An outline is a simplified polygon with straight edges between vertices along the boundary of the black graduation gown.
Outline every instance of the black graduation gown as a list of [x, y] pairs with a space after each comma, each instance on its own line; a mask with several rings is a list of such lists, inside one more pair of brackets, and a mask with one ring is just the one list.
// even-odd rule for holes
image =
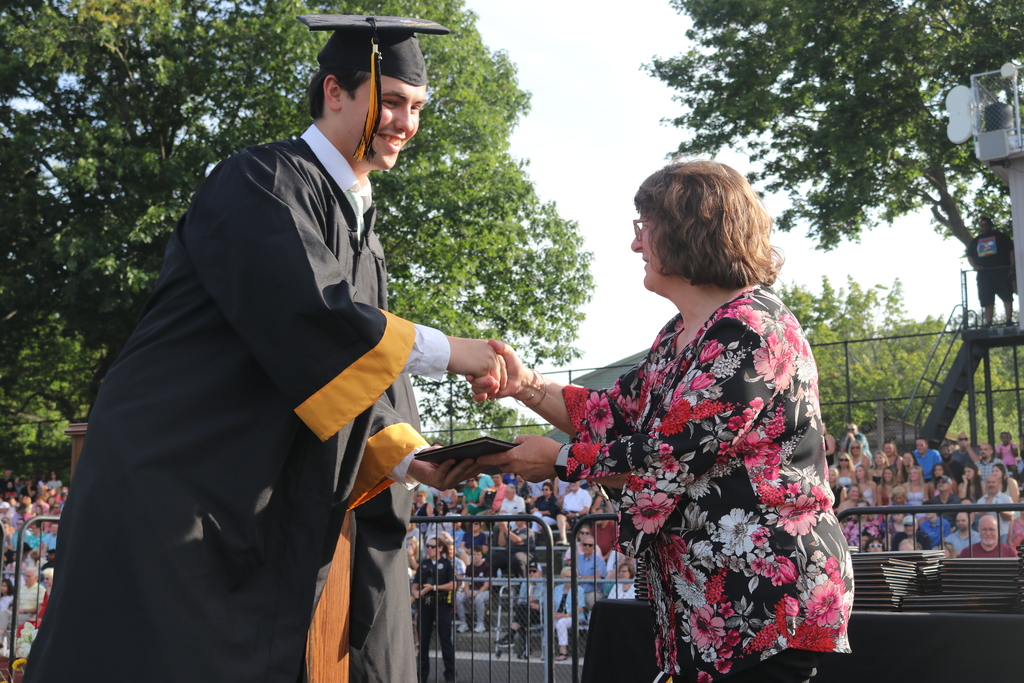
[[[90, 418], [88, 435], [62, 519], [60, 556], [55, 586], [28, 669], [29, 683], [100, 678], [109, 681], [268, 681], [294, 683], [301, 675], [307, 630], [350, 499], [366, 499], [391, 483], [384, 476], [413, 446], [422, 444], [409, 380], [401, 374], [414, 338], [413, 325], [386, 313], [386, 275], [381, 245], [372, 231], [372, 208], [363, 244], [357, 244], [352, 207], [303, 141], [296, 140], [249, 148], [221, 163], [201, 186], [169, 242], [160, 278], [137, 328], [107, 375]], [[415, 680], [403, 542], [410, 494], [397, 484], [355, 509], [351, 638], [354, 680]], [[389, 581], [396, 582], [390, 601], [383, 590]]]

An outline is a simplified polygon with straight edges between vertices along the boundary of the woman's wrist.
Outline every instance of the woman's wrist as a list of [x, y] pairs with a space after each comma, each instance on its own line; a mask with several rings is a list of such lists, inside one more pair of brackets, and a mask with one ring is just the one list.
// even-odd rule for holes
[[526, 408], [533, 408], [539, 406], [543, 401], [547, 394], [547, 383], [543, 376], [535, 370], [531, 370], [533, 376], [531, 382], [527, 383], [514, 395], [514, 399]]

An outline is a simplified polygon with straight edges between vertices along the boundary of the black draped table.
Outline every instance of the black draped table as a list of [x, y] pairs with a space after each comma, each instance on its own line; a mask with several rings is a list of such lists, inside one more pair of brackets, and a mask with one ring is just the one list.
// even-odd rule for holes
[[[824, 683], [932, 683], [949, 682], [1019, 683], [1024, 680], [1024, 615], [929, 613], [902, 613], [855, 611], [851, 618], [849, 632], [852, 654], [824, 654], [815, 680]], [[654, 662], [652, 614], [646, 602], [631, 600], [599, 600], [593, 608], [581, 683], [651, 683], [658, 672]]]

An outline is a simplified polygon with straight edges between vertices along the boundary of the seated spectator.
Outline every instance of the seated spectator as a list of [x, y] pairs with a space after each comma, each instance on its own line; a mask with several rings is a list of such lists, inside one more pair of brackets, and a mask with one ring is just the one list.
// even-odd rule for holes
[[835, 509], [845, 500], [846, 494], [846, 489], [838, 481], [838, 469], [835, 467], [829, 467], [829, 485], [833, 495], [833, 509]]
[[944, 542], [941, 547], [944, 553], [944, 559], [953, 559], [958, 557], [958, 553], [952, 543]]
[[963, 477], [963, 481], [959, 484], [958, 491], [958, 496], [963, 500], [978, 501], [984, 494], [983, 480], [977, 467], [973, 462], [964, 466]]
[[433, 516], [433, 506], [428, 502], [429, 491], [424, 488], [420, 488], [415, 491], [412, 516]]
[[862, 500], [861, 494], [861, 490], [858, 484], [854, 483], [848, 487], [846, 500], [836, 508], [836, 512], [841, 512], [854, 507]]
[[462, 502], [463, 508], [468, 514], [473, 515], [480, 514], [483, 510], [482, 496], [485, 489], [479, 485], [479, 479], [476, 477], [469, 477], [462, 492]]
[[[579, 615], [583, 614], [585, 597], [582, 583], [578, 585], [576, 594], [572, 592], [571, 583], [566, 582], [555, 585], [552, 601], [554, 623], [559, 651], [554, 661], [565, 661], [568, 657], [568, 634], [572, 624], [572, 612], [576, 611]], [[571, 567], [565, 566], [560, 574], [563, 579], [569, 579], [571, 575]]]
[[499, 506], [498, 512], [503, 515], [520, 514], [525, 514], [525, 500], [517, 494], [517, 488], [513, 485], [506, 485], [504, 489], [504, 497]]
[[[945, 537], [951, 533], [951, 525], [946, 519], [942, 518], [935, 512], [928, 512], [925, 517], [920, 523], [920, 530], [924, 532], [928, 537], [930, 541], [930, 547], [935, 548], [940, 548]], [[930, 499], [926, 504], [935, 504]]]
[[509, 525], [508, 535], [510, 551], [513, 556], [512, 566], [514, 575], [520, 577], [525, 576], [528, 565], [535, 551], [535, 538], [529, 522], [522, 520], [516, 520]]
[[901, 485], [906, 483], [909, 479], [909, 470], [917, 464], [914, 454], [910, 452], [906, 452], [901, 455], [897, 467], [898, 478]]
[[882, 447], [882, 451], [885, 456], [886, 467], [896, 467], [900, 456], [897, 448], [894, 442], [890, 440], [885, 442]]
[[876, 490], [878, 486], [871, 477], [870, 471], [862, 464], [853, 468], [854, 476], [854, 483], [860, 487], [860, 499], [866, 501], [868, 505], [875, 505], [879, 499]]
[[897, 470], [893, 467], [887, 467], [882, 470], [881, 481], [876, 487], [877, 501], [877, 505], [886, 506], [892, 504], [892, 491], [898, 485], [897, 478]]
[[995, 452], [993, 447], [988, 443], [981, 443], [979, 447], [980, 458], [975, 463], [983, 479], [987, 477], [991, 473], [993, 468], [997, 461], [995, 457]]
[[[961, 502], [960, 497], [953, 492], [954, 484], [953, 480], [948, 476], [940, 475], [935, 478], [934, 483], [936, 490], [936, 495], [925, 502], [939, 504], [956, 504]], [[956, 513], [943, 513], [941, 517], [952, 525], [955, 524]]]
[[634, 583], [635, 573], [635, 569], [631, 563], [627, 562], [622, 562], [617, 566], [616, 577], [617, 581], [613, 584], [607, 596], [610, 599], [635, 599], [635, 587]]
[[855, 480], [855, 474], [850, 456], [846, 451], [839, 451], [837, 461], [838, 483], [848, 490]]
[[1007, 532], [1007, 544], [1015, 548], [1024, 543], [1024, 515], [1020, 515], [1018, 514], [1011, 524]]
[[1008, 496], [1013, 503], [1019, 502], [1020, 498], [1020, 492], [1019, 485], [1016, 479], [1009, 476], [1007, 469], [1002, 463], [996, 463], [993, 469], [993, 473], [999, 475], [999, 482], [997, 489]]
[[913, 453], [917, 465], [922, 468], [924, 482], [930, 482], [933, 476], [933, 469], [936, 464], [941, 462], [942, 458], [938, 451], [929, 447], [927, 439], [919, 436], [916, 441], [916, 449]]
[[564, 494], [559, 497], [559, 506], [562, 512], [556, 518], [560, 539], [559, 537], [558, 545], [568, 545], [567, 534], [567, 528], [570, 521], [575, 525], [575, 519], [585, 515], [591, 504], [591, 498], [589, 493], [581, 487], [581, 481], [569, 482]]
[[986, 514], [978, 522], [980, 541], [967, 547], [960, 552], [959, 557], [983, 558], [1016, 557], [1016, 551], [1013, 547], [999, 542], [999, 536], [998, 523], [994, 515]]
[[884, 451], [877, 451], [873, 454], [871, 466], [869, 472], [875, 484], [878, 485], [882, 483], [882, 472], [889, 466]]
[[858, 449], [858, 453], [854, 458], [854, 464], [857, 464], [862, 456], [871, 457], [871, 451], [868, 440], [864, 434], [860, 432], [856, 424], [850, 423], [847, 427], [846, 432], [837, 447], [839, 451], [849, 452], [854, 448]]
[[850, 458], [850, 463], [851, 467], [855, 468], [859, 465], [866, 465], [870, 462], [869, 457], [862, 447], [859, 443], [853, 443], [845, 450]]
[[955, 529], [943, 539], [945, 543], [951, 544], [958, 555], [962, 551], [969, 546], [980, 541], [980, 537], [979, 533], [971, 528], [971, 523], [969, 513], [961, 511], [955, 514]]
[[469, 580], [464, 589], [456, 594], [456, 614], [459, 633], [463, 633], [469, 630], [465, 612], [467, 601], [471, 601], [474, 606], [475, 625], [474, 631], [478, 633], [484, 632], [484, 615], [489, 604], [490, 592], [490, 566], [485, 557], [484, 546], [477, 545], [473, 548], [471, 564], [466, 568], [466, 576]]
[[930, 537], [919, 528], [915, 529], [915, 516], [907, 514], [902, 521], [903, 527], [903, 531], [896, 533], [893, 539], [893, 545], [897, 547], [905, 540], [910, 540], [912, 543], [912, 549], [929, 550], [932, 548]]
[[12, 581], [5, 577], [0, 583], [0, 611], [10, 611], [14, 593], [14, 587]]
[[[1009, 495], [999, 490], [1002, 484], [1000, 472], [992, 471], [985, 479], [985, 494], [977, 500], [978, 505], [995, 504], [1010, 504], [1013, 502]], [[1013, 516], [1012, 512], [1007, 511], [998, 513], [1000, 517], [1007, 525], [1012, 522]], [[978, 529], [980, 532], [980, 524]]]
[[930, 485], [925, 482], [924, 477], [923, 470], [920, 466], [914, 465], [909, 468], [907, 481], [903, 484], [909, 505], [922, 505], [924, 501], [932, 496]]
[[896, 548], [899, 551], [912, 551], [916, 549], [914, 541], [909, 538], [903, 538], [898, 544]]
[[528, 580], [520, 583], [516, 601], [512, 608], [512, 622], [510, 626], [510, 631], [495, 643], [499, 645], [513, 644], [517, 651], [519, 659], [525, 659], [527, 655], [527, 639], [526, 634], [531, 626], [541, 623], [542, 603], [545, 593], [545, 589], [541, 579], [541, 573], [539, 565], [535, 562], [530, 562], [528, 573]]
[[597, 596], [596, 587], [596, 579], [604, 579], [604, 570], [603, 563], [596, 551], [596, 543], [592, 534], [579, 534], [578, 543], [579, 548], [576, 559], [576, 568], [578, 579], [578, 584], [585, 597], [585, 605], [588, 610], [592, 608]]
[[472, 555], [472, 549], [475, 547], [482, 547], [485, 558], [489, 553], [489, 536], [483, 529], [483, 523], [475, 521], [470, 526], [469, 530], [465, 532], [458, 548], [458, 556], [468, 565]]
[[38, 582], [38, 569], [30, 568], [23, 571], [23, 584], [19, 591], [17, 625], [19, 626], [27, 621], [34, 621], [38, 616], [39, 610], [45, 600], [46, 594], [45, 587]]
[[880, 552], [884, 552], [885, 547], [883, 539], [878, 537], [870, 537], [864, 547], [862, 551], [871, 553]]
[[[545, 481], [542, 486], [540, 495], [535, 498], [534, 503], [534, 508], [532, 514], [538, 517], [551, 528], [557, 527], [556, 517], [561, 511], [557, 499], [554, 495], [554, 490], [550, 481]], [[539, 527], [535, 526], [535, 531], [540, 531]]]

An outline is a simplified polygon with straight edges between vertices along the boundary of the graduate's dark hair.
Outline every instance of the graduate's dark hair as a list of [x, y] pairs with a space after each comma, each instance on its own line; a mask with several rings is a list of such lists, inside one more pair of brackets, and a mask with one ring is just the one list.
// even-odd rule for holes
[[311, 79], [308, 89], [308, 96], [311, 118], [318, 121], [323, 115], [324, 100], [323, 85], [328, 76], [333, 75], [350, 98], [354, 98], [356, 90], [369, 79], [370, 73], [366, 71], [343, 68], [321, 68]]

